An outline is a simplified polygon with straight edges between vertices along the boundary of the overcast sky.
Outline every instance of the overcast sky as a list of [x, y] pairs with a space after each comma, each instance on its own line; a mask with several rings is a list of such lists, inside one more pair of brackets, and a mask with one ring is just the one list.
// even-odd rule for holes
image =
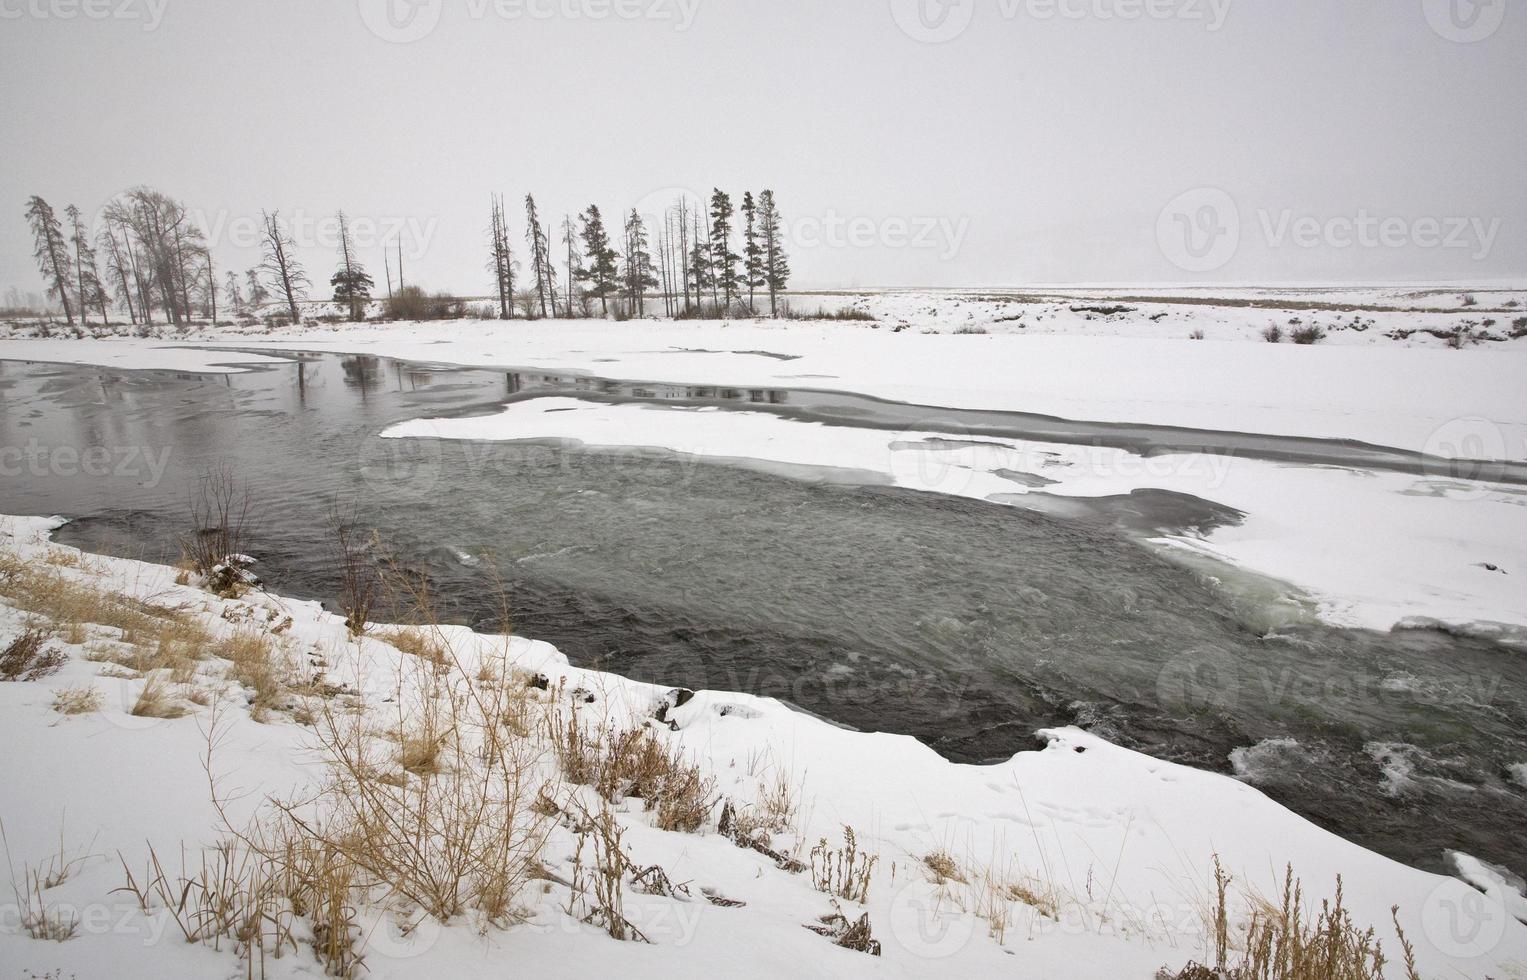
[[248, 238], [262, 207], [291, 218], [314, 282], [325, 284], [335, 262], [321, 218], [342, 207], [357, 221], [380, 288], [380, 238], [402, 228], [409, 280], [433, 288], [486, 293], [485, 246], [490, 192], [510, 196], [516, 240], [524, 229], [518, 201], [530, 190], [548, 220], [596, 203], [609, 215], [692, 191], [774, 188], [791, 234], [797, 286], [978, 285], [1077, 282], [1293, 282], [1527, 279], [1527, 7], [1514, 0], [362, 0], [0, 0], [0, 75], [5, 91], [0, 177], [0, 285], [41, 288], [22, 211], [30, 193], [92, 213], [118, 191], [145, 182], [178, 197], [200, 215], [220, 266], [243, 268], [259, 260]]

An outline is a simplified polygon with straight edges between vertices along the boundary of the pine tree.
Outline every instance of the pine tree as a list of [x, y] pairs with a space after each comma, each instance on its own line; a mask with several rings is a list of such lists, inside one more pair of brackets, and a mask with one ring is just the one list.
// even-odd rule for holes
[[252, 268], [246, 271], [246, 283], [248, 290], [248, 301], [253, 312], [257, 313], [269, 301], [269, 294], [260, 277], [257, 269]]
[[532, 273], [535, 278], [535, 292], [539, 302], [542, 318], [548, 317], [555, 309], [555, 288], [550, 258], [548, 237], [540, 222], [533, 196], [527, 194], [525, 200], [527, 228], [526, 232], [527, 242], [531, 250]]
[[709, 251], [708, 239], [704, 237], [697, 217], [692, 219], [691, 238], [693, 243], [690, 253], [690, 281], [696, 295], [696, 306], [703, 311], [703, 296], [706, 290], [714, 291], [714, 277], [710, 274]]
[[584, 271], [577, 244], [577, 235], [572, 217], [568, 215], [564, 215], [562, 240], [565, 248], [567, 283], [567, 298], [565, 314], [568, 319], [574, 317], [575, 283], [584, 279]]
[[70, 243], [74, 251], [75, 273], [81, 320], [85, 320], [87, 310], [93, 306], [100, 312], [103, 325], [108, 322], [107, 305], [107, 295], [99, 275], [96, 254], [85, 227], [80, 209], [72, 204], [66, 207], [66, 216], [69, 222], [71, 236]]
[[68, 257], [68, 251], [62, 228], [55, 213], [49, 204], [39, 196], [34, 195], [29, 200], [26, 212], [34, 237], [34, 257], [48, 286], [48, 293], [57, 296], [62, 303], [68, 323], [72, 325], [74, 321], [71, 300], [74, 282]]
[[759, 287], [766, 285], [765, 273], [765, 251], [759, 241], [757, 225], [757, 207], [751, 191], [745, 193], [741, 209], [745, 219], [744, 242], [744, 280], [748, 288], [750, 314], [756, 312], [755, 299], [755, 290]]
[[584, 253], [588, 263], [584, 270], [584, 278], [590, 284], [589, 293], [600, 298], [602, 315], [608, 316], [608, 297], [619, 290], [618, 254], [611, 248], [598, 206], [590, 205], [581, 217]]
[[769, 291], [772, 316], [777, 316], [777, 294], [787, 287], [790, 271], [784, 248], [782, 223], [772, 190], [763, 190], [760, 195], [758, 205], [760, 214], [759, 218], [764, 256], [764, 279]]
[[625, 280], [629, 306], [633, 315], [639, 316], [645, 313], [645, 292], [658, 285], [649, 248], [649, 240], [642, 217], [634, 207], [625, 223], [626, 249]]
[[262, 213], [264, 224], [264, 239], [265, 257], [261, 267], [270, 280], [273, 287], [287, 304], [293, 324], [302, 322], [297, 301], [311, 284], [295, 254], [295, 243], [281, 226], [278, 212]]
[[715, 188], [711, 201], [711, 251], [713, 275], [717, 286], [721, 289], [723, 301], [723, 316], [730, 313], [733, 297], [738, 293], [739, 281], [737, 270], [738, 255], [731, 251], [730, 241], [734, 209], [729, 195]]
[[331, 278], [331, 284], [334, 288], [334, 302], [348, 304], [351, 321], [362, 321], [365, 306], [369, 301], [374, 282], [359, 263], [346, 216], [341, 210], [337, 214], [339, 232], [339, 250], [342, 264]]
[[240, 289], [238, 276], [230, 269], [225, 275], [224, 294], [227, 302], [236, 314], [242, 314], [244, 310], [244, 299]]

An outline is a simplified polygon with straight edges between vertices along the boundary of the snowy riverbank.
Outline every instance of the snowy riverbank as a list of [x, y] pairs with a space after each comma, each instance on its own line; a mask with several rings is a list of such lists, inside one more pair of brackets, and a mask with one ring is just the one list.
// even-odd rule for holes
[[[1376, 926], [1393, 963], [1400, 957], [1387, 920], [1394, 904], [1424, 976], [1519, 976], [1527, 969], [1527, 928], [1507, 914], [1500, 885], [1491, 898], [1459, 881], [1409, 869], [1320, 830], [1239, 781], [1154, 760], [1073, 729], [1045, 733], [1047, 747], [990, 767], [952, 765], [909, 738], [844, 731], [762, 698], [705, 691], [682, 703], [670, 691], [571, 666], [549, 646], [520, 638], [507, 643], [448, 626], [428, 633], [449, 655], [420, 663], [418, 637], [407, 644], [381, 626], [359, 641], [319, 606], [258, 592], [218, 599], [170, 568], [88, 555], [47, 542], [52, 520], [12, 517], [0, 523], [0, 628], [6, 641], [36, 625], [62, 661], [57, 672], [0, 686], [0, 729], [11, 746], [6, 781], [25, 790], [3, 813], [13, 878], [60, 858], [70, 872], [37, 895], [44, 915], [78, 919], [74, 937], [60, 943], [29, 939], [16, 923], [31, 903], [9, 908], [0, 959], [40, 975], [184, 977], [243, 972], [228, 936], [219, 950], [185, 942], [163, 909], [123, 894], [124, 870], [142, 871], [151, 844], [173, 876], [201, 868], [206, 848], [271, 811], [266, 799], [309, 800], [333, 767], [323, 721], [339, 708], [379, 732], [412, 730], [434, 699], [500, 690], [517, 704], [526, 801], [546, 795], [538, 863], [513, 897], [513, 924], [501, 929], [468, 908], [443, 926], [387, 887], [354, 891], [356, 938], [369, 977], [500, 976], [507, 962], [524, 973], [725, 974], [742, 962], [759, 974], [843, 976], [1139, 976], [1207, 957], [1204, 913], [1212, 904], [1215, 855], [1233, 877], [1232, 913], [1247, 912], [1246, 895], [1277, 896], [1286, 862], [1303, 877], [1307, 900], [1329, 897], [1338, 874], [1355, 921]], [[589, 899], [578, 899], [579, 807], [601, 809], [597, 794], [571, 777], [545, 718], [565, 721], [576, 702], [583, 718], [624, 730], [648, 725], [652, 739], [689, 762], [744, 814], [773, 813], [772, 850], [804, 860], [820, 837], [841, 848], [843, 825], [854, 827], [860, 851], [876, 856], [863, 901], [838, 899], [849, 921], [867, 913], [883, 956], [865, 957], [804, 928], [835, 909], [807, 871], [793, 873], [719, 832], [717, 807], [691, 832], [663, 830], [639, 798], [610, 801], [631, 864], [621, 880], [625, 917], [653, 943], [618, 942], [583, 919]], [[268, 976], [317, 976], [312, 919], [284, 912], [297, 947], [265, 963]], [[633, 874], [656, 864], [688, 893], [647, 894]], [[140, 710], [146, 687], [158, 683], [180, 717], [146, 717]], [[92, 707], [69, 714], [87, 690], [95, 691]], [[401, 769], [392, 778], [414, 787], [419, 777]], [[157, 641], [135, 617], [154, 620]], [[780, 786], [794, 803], [780, 813]], [[396, 769], [385, 749], [376, 765]], [[456, 759], [470, 772], [474, 751]]]

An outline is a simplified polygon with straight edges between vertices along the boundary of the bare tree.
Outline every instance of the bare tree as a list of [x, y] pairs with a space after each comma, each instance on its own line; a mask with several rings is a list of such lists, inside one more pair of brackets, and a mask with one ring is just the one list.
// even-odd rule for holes
[[135, 325], [138, 321], [137, 307], [134, 302], [136, 271], [128, 254], [128, 243], [119, 239], [108, 221], [98, 235], [98, 245], [102, 247], [106, 254], [106, 271], [113, 281], [114, 289], [127, 308], [130, 320]]
[[34, 240], [34, 256], [48, 285], [48, 292], [60, 298], [68, 323], [74, 322], [71, 300], [73, 281], [64, 234], [56, 214], [48, 203], [39, 196], [34, 195], [29, 199], [26, 215], [31, 224]]
[[297, 300], [311, 284], [295, 256], [295, 244], [282, 227], [279, 220], [279, 212], [262, 213], [264, 228], [264, 259], [261, 267], [272, 285], [284, 299], [288, 306], [293, 323], [300, 323], [301, 319]]
[[66, 207], [66, 216], [69, 222], [75, 265], [75, 279], [78, 293], [81, 322], [86, 320], [86, 311], [92, 306], [96, 307], [101, 315], [103, 325], [107, 323], [107, 296], [100, 279], [95, 250], [90, 240], [79, 208], [71, 204]]
[[491, 243], [489, 268], [493, 272], [499, 301], [501, 319], [509, 319], [513, 317], [514, 284], [513, 259], [502, 198], [496, 196], [492, 198], [491, 231]]

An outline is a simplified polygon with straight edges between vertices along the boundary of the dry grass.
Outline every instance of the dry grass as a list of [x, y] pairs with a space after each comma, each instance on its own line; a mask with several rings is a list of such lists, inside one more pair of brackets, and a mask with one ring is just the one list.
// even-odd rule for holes
[[3, 822], [0, 822], [0, 843], [4, 849], [15, 902], [14, 909], [23, 933], [34, 939], [58, 942], [68, 941], [78, 934], [80, 921], [76, 912], [56, 906], [46, 898], [45, 893], [66, 881], [85, 859], [83, 854], [71, 856], [66, 854], [61, 840], [59, 851], [46, 869], [24, 865], [21, 880], [17, 879]]
[[268, 634], [251, 629], [242, 629], [217, 643], [212, 649], [212, 654], [230, 663], [229, 677], [251, 692], [251, 714], [257, 720], [264, 721], [270, 711], [278, 707], [283, 695], [282, 671], [277, 659], [276, 643]]
[[[325, 700], [315, 705], [315, 730], [328, 762], [329, 778], [317, 798], [299, 803], [277, 803], [290, 837], [316, 848], [333, 848], [356, 868], [358, 880], [385, 883], [391, 894], [445, 923], [471, 910], [486, 923], [505, 925], [514, 920], [513, 900], [536, 866], [549, 822], [531, 806], [541, 789], [538, 746], [515, 735], [506, 720], [514, 715], [518, 694], [500, 686], [484, 686], [458, 672], [447, 685], [432, 667], [420, 663], [416, 678], [418, 698], [397, 705], [397, 716], [388, 729], [378, 734], [368, 719]], [[396, 779], [397, 752], [412, 778]]]
[[131, 715], [139, 717], [165, 719], [179, 718], [189, 714], [189, 710], [172, 692], [170, 683], [163, 673], [156, 672], [149, 675], [133, 706], [130, 710]]
[[[1215, 904], [1207, 910], [1213, 945], [1213, 968], [1193, 962], [1179, 972], [1159, 971], [1158, 980], [1374, 980], [1384, 980], [1388, 960], [1374, 928], [1358, 926], [1344, 905], [1343, 882], [1338, 876], [1334, 899], [1322, 901], [1318, 911], [1306, 903], [1301, 883], [1288, 867], [1281, 900], [1274, 902], [1253, 895], [1249, 900], [1251, 914], [1243, 935], [1232, 929], [1228, 895], [1231, 880], [1216, 857], [1214, 870]], [[1390, 912], [1401, 949], [1406, 980], [1419, 980], [1412, 945], [1399, 925], [1397, 907]]]
[[96, 688], [89, 684], [61, 688], [55, 691], [52, 707], [54, 711], [66, 715], [75, 715], [92, 713], [100, 710], [103, 702], [102, 696]]
[[873, 938], [869, 914], [864, 912], [857, 920], [849, 920], [835, 899], [834, 912], [821, 917], [818, 925], [807, 925], [808, 929], [833, 940], [835, 945], [874, 956], [881, 956], [882, 950], [881, 943]]
[[713, 778], [705, 776], [699, 766], [687, 762], [679, 748], [668, 746], [646, 727], [618, 730], [610, 726], [590, 730], [576, 708], [566, 713], [551, 713], [546, 728], [565, 777], [572, 783], [593, 786], [601, 797], [613, 803], [632, 797], [643, 799], [647, 810], [655, 812], [655, 825], [662, 830], [694, 833], [708, 824], [719, 800]]
[[135, 898], [145, 915], [162, 910], [169, 917], [186, 943], [200, 943], [215, 949], [229, 948], [247, 961], [249, 978], [266, 976], [266, 956], [279, 958], [286, 948], [298, 949], [288, 908], [270, 864], [253, 850], [235, 843], [226, 843], [200, 853], [200, 863], [193, 865], [183, 852], [179, 872], [172, 875], [151, 846], [145, 870], [136, 876], [119, 854], [125, 879], [122, 890]]
[[810, 867], [813, 883], [817, 890], [847, 901], [867, 903], [874, 868], [878, 861], [878, 856], [862, 851], [859, 847], [856, 834], [852, 827], [845, 825], [843, 829], [844, 846], [833, 848], [825, 837], [810, 852]]
[[400, 651], [442, 669], [449, 667], [448, 644], [436, 630], [419, 627], [404, 627], [383, 632], [379, 637]]
[[956, 859], [946, 850], [940, 849], [925, 855], [922, 860], [937, 885], [950, 881], [967, 884], [968, 880]]

